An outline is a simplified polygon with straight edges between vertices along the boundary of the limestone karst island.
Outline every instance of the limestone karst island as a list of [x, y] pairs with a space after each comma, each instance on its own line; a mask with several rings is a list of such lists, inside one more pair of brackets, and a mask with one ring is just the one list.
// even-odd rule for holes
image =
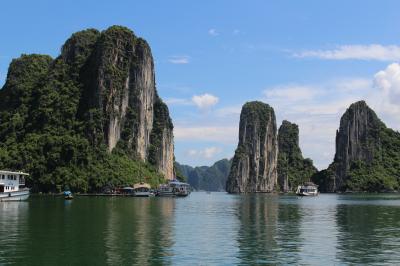
[[101, 2], [89, 0], [80, 3], [44, 0], [39, 2], [11, 2], [2, 4], [0, 63], [0, 265], [377, 265], [400, 265], [400, 42], [397, 28], [399, 1], [361, 2], [336, 1], [331, 3], [251, 0], [247, 2], [215, 1]]

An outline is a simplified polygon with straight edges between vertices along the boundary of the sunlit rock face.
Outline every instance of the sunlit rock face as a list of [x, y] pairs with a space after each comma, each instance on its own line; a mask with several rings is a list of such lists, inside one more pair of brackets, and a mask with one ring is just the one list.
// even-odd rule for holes
[[232, 193], [261, 192], [270, 192], [274, 191], [277, 184], [277, 157], [278, 153], [277, 130], [275, 114], [273, 108], [267, 104], [260, 102], [248, 102], [243, 106], [240, 117], [239, 136], [239, 143], [233, 159], [231, 169], [226, 186], [227, 192]]
[[[151, 161], [167, 179], [173, 179], [174, 175], [173, 163], [174, 157], [173, 134], [173, 127], [167, 107], [163, 108], [162, 112], [155, 112], [155, 105], [165, 105], [157, 94], [155, 82], [154, 63], [150, 48], [146, 41], [135, 36], [132, 31], [124, 27], [113, 26], [100, 33], [92, 29], [90, 36], [83, 36], [85, 31], [74, 34], [63, 47], [62, 58], [71, 65], [80, 60], [81, 68], [80, 74], [83, 84], [81, 105], [80, 106], [81, 115], [95, 121], [97, 125], [87, 131], [89, 135], [94, 140], [99, 139], [99, 131], [101, 131], [101, 137], [110, 152], [120, 143], [123, 149], [129, 149], [134, 156], [143, 161]], [[161, 118], [156, 116], [161, 115], [163, 120], [162, 129], [162, 134], [153, 134], [154, 130], [158, 131]], [[151, 149], [153, 158], [149, 158]]]

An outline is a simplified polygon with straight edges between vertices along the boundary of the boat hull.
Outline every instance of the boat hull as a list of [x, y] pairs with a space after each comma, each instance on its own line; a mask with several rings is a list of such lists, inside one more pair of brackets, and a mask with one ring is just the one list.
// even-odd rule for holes
[[6, 192], [0, 193], [0, 202], [11, 201], [23, 201], [28, 199], [30, 194], [29, 190], [21, 190], [23, 191]]
[[150, 197], [151, 193], [149, 192], [134, 192], [133, 196], [136, 197]]
[[159, 191], [157, 195], [157, 196], [162, 197], [175, 197], [175, 196], [174, 192], [170, 191]]
[[318, 196], [318, 192], [316, 193], [311, 193], [303, 192], [301, 193], [297, 193], [298, 196]]

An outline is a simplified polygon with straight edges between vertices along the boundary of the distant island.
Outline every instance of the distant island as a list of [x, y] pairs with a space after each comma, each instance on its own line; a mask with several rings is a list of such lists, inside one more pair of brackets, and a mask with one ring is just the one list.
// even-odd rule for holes
[[146, 41], [135, 36], [130, 29], [119, 26], [113, 26], [101, 32], [95, 29], [90, 29], [74, 33], [61, 48], [61, 54], [54, 59], [46, 55], [23, 55], [10, 63], [5, 85], [0, 91], [2, 102], [0, 106], [0, 169], [18, 169], [31, 173], [26, 183], [36, 191], [61, 191], [66, 185], [75, 191], [89, 192], [98, 191], [106, 187], [130, 184], [143, 180], [155, 186], [175, 177], [174, 161], [173, 125], [167, 107], [157, 94], [155, 83], [154, 64], [150, 48]]
[[231, 193], [266, 192], [280, 191], [285, 192], [294, 191], [298, 185], [308, 181], [314, 181], [322, 192], [382, 192], [397, 191], [400, 186], [400, 133], [389, 128], [380, 120], [372, 109], [363, 100], [352, 104], [342, 116], [336, 138], [336, 153], [333, 163], [325, 170], [317, 171], [311, 159], [304, 159], [298, 144], [299, 138], [298, 126], [284, 120], [277, 133], [275, 114], [273, 108], [263, 102], [248, 102], [243, 106], [240, 118], [239, 137], [239, 143], [234, 156], [226, 187], [227, 191]]

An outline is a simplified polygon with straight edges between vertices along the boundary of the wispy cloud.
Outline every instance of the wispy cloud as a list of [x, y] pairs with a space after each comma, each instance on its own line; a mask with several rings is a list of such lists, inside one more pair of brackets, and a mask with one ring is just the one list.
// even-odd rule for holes
[[212, 28], [208, 30], [208, 34], [212, 36], [214, 36], [214, 37], [219, 35], [219, 32], [214, 28]]
[[184, 141], [188, 140], [193, 141], [216, 142], [229, 143], [233, 143], [237, 141], [238, 131], [238, 125], [234, 126], [184, 126], [176, 125], [174, 128], [174, 136], [176, 140], [180, 141]]
[[390, 61], [396, 61], [400, 60], [400, 46], [392, 45], [388, 45], [386, 46], [378, 44], [372, 44], [370, 45], [345, 45], [339, 46], [335, 49], [329, 50], [306, 50], [298, 53], [294, 53], [293, 56], [299, 58], [316, 58], [330, 60], [367, 60]]
[[214, 158], [217, 154], [221, 153], [222, 149], [218, 147], [214, 147], [207, 147], [203, 149], [197, 150], [199, 149], [191, 149], [187, 151], [187, 155], [191, 157], [199, 157], [205, 159], [210, 159]]
[[190, 57], [186, 55], [182, 55], [178, 56], [170, 56], [168, 60], [168, 62], [172, 63], [173, 64], [188, 64], [190, 61]]
[[219, 101], [219, 98], [211, 94], [207, 93], [199, 95], [193, 95], [191, 99], [183, 98], [169, 98], [165, 99], [165, 103], [172, 105], [190, 105], [195, 106], [199, 109], [203, 111], [207, 111], [212, 107], [216, 105]]
[[282, 85], [274, 87], [264, 91], [264, 95], [268, 98], [272, 98], [276, 100], [285, 100], [296, 101], [309, 100], [313, 98], [318, 94], [321, 92], [318, 89], [311, 86], [298, 85], [294, 84], [290, 84], [286, 85]]
[[182, 98], [167, 98], [164, 100], [166, 104], [171, 105], [193, 105], [193, 104], [190, 100]]

